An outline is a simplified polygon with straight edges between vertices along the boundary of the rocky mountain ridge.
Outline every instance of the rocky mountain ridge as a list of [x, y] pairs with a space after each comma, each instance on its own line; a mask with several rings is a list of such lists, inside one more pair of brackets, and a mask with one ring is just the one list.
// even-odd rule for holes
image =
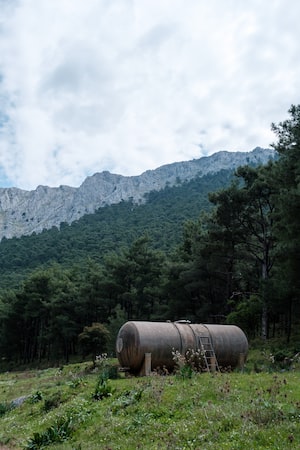
[[145, 194], [154, 190], [161, 190], [167, 185], [172, 186], [181, 182], [188, 181], [198, 176], [203, 176], [209, 173], [216, 173], [223, 169], [234, 169], [239, 166], [249, 164], [264, 164], [270, 159], [274, 158], [274, 150], [257, 148], [250, 152], [235, 152], [221, 151], [209, 156], [184, 162], [174, 163], [162, 166], [154, 170], [149, 170], [138, 176], [126, 176], [118, 175], [105, 171], [86, 178], [79, 188], [64, 186], [55, 187], [39, 186], [34, 190], [28, 191], [15, 188], [0, 188], [0, 241], [3, 237], [10, 238], [39, 233], [54, 226], [59, 227], [62, 222], [71, 223], [86, 214], [93, 213], [99, 208], [131, 199], [138, 204], [145, 201]]

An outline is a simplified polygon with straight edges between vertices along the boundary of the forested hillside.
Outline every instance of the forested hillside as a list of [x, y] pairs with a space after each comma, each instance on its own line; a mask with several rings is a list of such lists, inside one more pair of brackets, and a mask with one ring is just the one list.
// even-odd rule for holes
[[234, 323], [242, 327], [250, 339], [259, 337], [264, 340], [274, 337], [295, 343], [295, 351], [300, 351], [299, 327], [300, 317], [299, 294], [300, 244], [299, 187], [300, 165], [300, 105], [291, 107], [288, 120], [272, 126], [278, 141], [274, 146], [279, 158], [264, 166], [238, 168], [231, 183], [231, 173], [223, 172], [220, 179], [210, 176], [150, 194], [146, 205], [138, 207], [129, 202], [103, 209], [71, 226], [63, 225], [61, 231], [54, 229], [41, 235], [1, 242], [1, 263], [2, 290], [0, 300], [0, 354], [3, 365], [32, 364], [39, 361], [58, 362], [85, 353], [93, 353], [101, 347], [113, 351], [116, 332], [124, 320], [175, 320], [184, 318], [197, 322]]
[[3, 239], [0, 245], [0, 288], [16, 286], [25, 274], [40, 266], [44, 267], [55, 262], [67, 267], [75, 263], [79, 264], [87, 258], [91, 258], [98, 262], [102, 262], [105, 255], [109, 253], [131, 245], [138, 237], [147, 234], [152, 241], [153, 247], [169, 254], [178, 245], [182, 237], [183, 225], [188, 219], [196, 219], [202, 211], [208, 210], [211, 206], [208, 197], [209, 193], [228, 185], [233, 176], [233, 171], [223, 170], [215, 174], [211, 174], [196, 178], [189, 182], [180, 183], [174, 187], [167, 187], [160, 191], [154, 191], [146, 195], [147, 203], [139, 205], [130, 201], [100, 208], [96, 213], [85, 216], [70, 225], [62, 223], [59, 230], [55, 227], [42, 233], [20, 238]]

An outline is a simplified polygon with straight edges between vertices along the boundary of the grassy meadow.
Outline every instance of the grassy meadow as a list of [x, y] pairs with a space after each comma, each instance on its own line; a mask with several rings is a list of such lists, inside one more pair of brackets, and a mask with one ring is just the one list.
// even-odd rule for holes
[[140, 378], [127, 376], [118, 373], [116, 360], [108, 360], [97, 362], [95, 369], [91, 363], [72, 364], [57, 368], [0, 373], [0, 449], [37, 449], [41, 448], [83, 450], [104, 449], [108, 450], [155, 449], [219, 449], [255, 450], [260, 449], [300, 449], [300, 368], [299, 361], [288, 366], [274, 367], [264, 353], [260, 351], [250, 356], [243, 372], [239, 371], [213, 374], [189, 372], [183, 367], [174, 375], [157, 375]]

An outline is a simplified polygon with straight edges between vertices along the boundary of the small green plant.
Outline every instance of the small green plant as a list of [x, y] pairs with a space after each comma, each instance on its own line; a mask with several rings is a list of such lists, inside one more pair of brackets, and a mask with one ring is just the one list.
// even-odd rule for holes
[[222, 399], [226, 398], [229, 394], [230, 396], [231, 390], [231, 385], [229, 380], [227, 379], [222, 385], [220, 382], [219, 387], [219, 391]]
[[190, 378], [192, 374], [192, 370], [187, 366], [187, 364], [185, 356], [181, 354], [178, 350], [173, 349], [172, 354], [173, 359], [175, 366], [175, 373], [179, 374], [182, 378]]
[[142, 389], [138, 389], [136, 390], [128, 390], [126, 391], [119, 397], [114, 401], [111, 408], [112, 412], [116, 413], [122, 409], [127, 408], [127, 407], [140, 401], [142, 397], [143, 390]]
[[96, 362], [95, 366], [99, 371], [102, 376], [111, 379], [115, 379], [119, 378], [119, 376], [118, 365], [114, 364], [111, 364], [110, 360], [108, 358], [106, 353], [103, 353], [103, 354], [96, 356]]
[[194, 372], [191, 366], [187, 364], [183, 366], [182, 366], [178, 372], [181, 378], [186, 379], [191, 379], [194, 374]]
[[204, 371], [205, 364], [204, 363], [204, 350], [197, 349], [199, 350], [188, 349], [183, 356], [178, 350], [173, 349], [172, 354], [175, 365], [175, 372], [183, 378], [191, 378], [194, 373]]
[[103, 398], [112, 396], [113, 392], [113, 389], [107, 378], [101, 374], [98, 379], [95, 389], [92, 395], [92, 398], [96, 400], [102, 400]]
[[284, 420], [285, 414], [282, 408], [282, 402], [280, 397], [282, 388], [286, 383], [286, 379], [279, 380], [276, 374], [273, 378], [272, 383], [269, 387], [265, 389], [257, 390], [256, 395], [251, 401], [251, 407], [246, 414], [246, 417], [253, 422], [260, 425], [266, 425], [270, 423], [275, 423]]
[[68, 439], [73, 432], [74, 428], [73, 422], [71, 416], [62, 417], [58, 418], [54, 424], [46, 429], [45, 431], [40, 433], [36, 432], [33, 436], [29, 441], [25, 449], [37, 450], [56, 442], [62, 442]]
[[0, 417], [4, 416], [7, 413], [13, 409], [14, 407], [13, 403], [9, 402], [1, 402], [0, 405]]
[[84, 386], [86, 384], [82, 377], [74, 377], [69, 384], [70, 387], [74, 389], [76, 389], [76, 388]]
[[58, 407], [61, 403], [62, 401], [61, 397], [61, 393], [59, 391], [54, 393], [50, 396], [51, 397], [45, 398], [43, 408], [44, 411], [47, 412], [53, 409]]
[[41, 392], [40, 391], [36, 391], [35, 393], [31, 395], [28, 399], [29, 403], [33, 404], [36, 403], [37, 403], [43, 399], [43, 396]]

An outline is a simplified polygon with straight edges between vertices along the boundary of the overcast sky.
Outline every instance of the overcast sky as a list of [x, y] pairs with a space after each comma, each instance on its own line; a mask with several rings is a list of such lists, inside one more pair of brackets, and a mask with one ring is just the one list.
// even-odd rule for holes
[[0, 187], [15, 186], [24, 189], [35, 189], [39, 184], [53, 186], [64, 184], [78, 187], [87, 176], [104, 170], [125, 175], [138, 175], [146, 170], [177, 161], [184, 161], [210, 154], [220, 150], [249, 151], [257, 146], [268, 147], [276, 138], [271, 131], [271, 123], [286, 120], [290, 105], [300, 103], [300, 1], [274, 0], [270, 2], [258, 0], [13, 0], [0, 0]]

